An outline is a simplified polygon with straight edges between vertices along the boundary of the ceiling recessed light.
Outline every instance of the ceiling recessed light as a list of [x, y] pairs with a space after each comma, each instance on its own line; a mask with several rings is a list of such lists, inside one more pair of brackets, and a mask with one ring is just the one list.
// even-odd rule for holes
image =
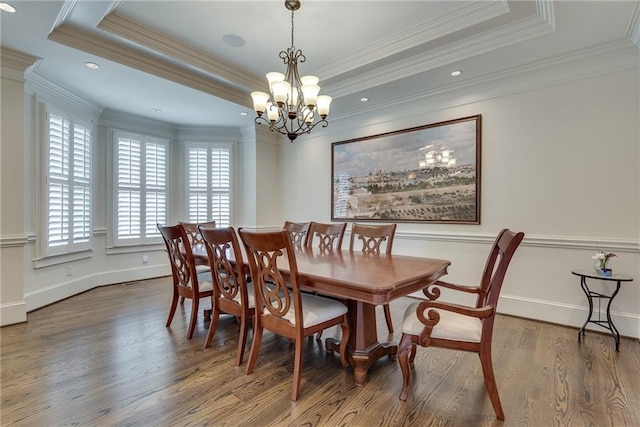
[[226, 44], [231, 47], [241, 47], [245, 45], [245, 40], [241, 37], [237, 35], [233, 34], [226, 34], [222, 37], [222, 41]]
[[369, 101], [369, 98], [367, 97], [363, 97], [359, 100], [362, 102], [366, 102]]
[[4, 2], [0, 2], [0, 10], [10, 13], [15, 13], [16, 11], [16, 10], [13, 6], [8, 3]]
[[92, 62], [86, 62], [85, 64], [88, 68], [92, 69], [96, 69], [100, 68], [100, 65], [96, 63]]
[[455, 70], [450, 73], [450, 75], [456, 77], [456, 76], [460, 76], [462, 73], [462, 71], [460, 70]]
[[244, 112], [240, 112], [240, 115], [245, 116], [249, 115], [247, 114], [249, 113], [242, 111]]

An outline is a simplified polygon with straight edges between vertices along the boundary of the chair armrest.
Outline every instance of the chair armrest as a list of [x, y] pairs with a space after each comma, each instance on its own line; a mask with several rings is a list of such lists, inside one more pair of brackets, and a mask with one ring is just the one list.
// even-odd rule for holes
[[430, 345], [431, 334], [434, 326], [440, 321], [440, 315], [435, 309], [448, 311], [456, 313], [481, 319], [489, 317], [495, 313], [495, 306], [490, 305], [479, 308], [474, 308], [455, 304], [426, 300], [419, 304], [416, 310], [416, 314], [420, 322], [424, 324], [425, 326], [419, 337], [420, 342], [422, 346], [426, 346]]
[[439, 280], [429, 285], [423, 289], [423, 293], [431, 300], [435, 300], [439, 298], [441, 294], [439, 287], [450, 289], [467, 293], [478, 294], [480, 293], [480, 288], [476, 286], [472, 286], [460, 285]]
[[494, 305], [490, 305], [479, 308], [464, 306], [457, 304], [426, 300], [418, 304], [417, 311], [418, 318], [422, 321], [425, 311], [430, 308], [444, 310], [464, 315], [482, 319], [490, 316], [494, 313], [495, 309]]

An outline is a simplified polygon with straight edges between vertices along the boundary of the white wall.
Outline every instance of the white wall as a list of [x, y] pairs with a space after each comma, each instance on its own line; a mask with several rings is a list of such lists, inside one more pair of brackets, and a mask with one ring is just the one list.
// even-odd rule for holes
[[479, 279], [490, 244], [499, 230], [505, 227], [526, 232], [525, 240], [512, 262], [503, 290], [499, 312], [580, 327], [586, 318], [587, 302], [572, 269], [592, 268], [591, 257], [598, 248], [618, 253], [612, 264], [615, 272], [635, 277], [635, 282], [625, 283], [612, 306], [614, 322], [623, 335], [640, 337], [640, 143], [639, 74], [637, 69], [608, 74], [467, 103], [459, 102], [453, 107], [433, 111], [429, 100], [418, 101], [393, 110], [393, 117], [371, 114], [332, 121], [329, 127], [284, 148], [282, 186], [289, 189], [284, 196], [288, 215], [297, 219], [330, 221], [331, 143], [365, 135], [369, 135], [478, 114], [482, 114], [481, 225], [399, 224], [394, 249], [396, 253], [449, 259], [453, 261], [446, 279], [471, 285]]

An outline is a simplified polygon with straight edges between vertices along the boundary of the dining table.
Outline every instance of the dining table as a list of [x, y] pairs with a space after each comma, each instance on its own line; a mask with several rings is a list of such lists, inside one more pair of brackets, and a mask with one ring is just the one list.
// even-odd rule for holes
[[[450, 261], [446, 260], [402, 255], [366, 254], [359, 251], [339, 250], [326, 251], [315, 247], [300, 247], [295, 250], [298, 273], [298, 281], [301, 287], [319, 294], [342, 299], [347, 303], [351, 332], [347, 349], [347, 357], [350, 365], [353, 369], [355, 384], [363, 387], [367, 381], [369, 368], [378, 360], [386, 355], [394, 358], [398, 349], [396, 342], [378, 342], [376, 321], [376, 306], [386, 304], [398, 298], [424, 289], [447, 273]], [[197, 264], [208, 264], [206, 249], [193, 248], [194, 260]], [[339, 343], [330, 337], [327, 341], [327, 352], [338, 351]], [[279, 265], [283, 274], [288, 274], [288, 263], [285, 256]], [[243, 270], [249, 272], [247, 259], [245, 255]]]

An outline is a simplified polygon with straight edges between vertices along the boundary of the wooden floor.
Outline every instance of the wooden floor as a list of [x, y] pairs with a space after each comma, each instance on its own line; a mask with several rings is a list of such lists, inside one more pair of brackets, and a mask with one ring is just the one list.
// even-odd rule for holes
[[[208, 323], [200, 319], [193, 340], [185, 339], [190, 302], [179, 308], [171, 328], [164, 327], [170, 299], [169, 278], [98, 288], [28, 314], [28, 323], [1, 328], [1, 401], [0, 426], [181, 426], [185, 425], [240, 426], [401, 426], [447, 425], [452, 426], [640, 426], [640, 345], [637, 340], [623, 339], [618, 354], [611, 336], [590, 332], [579, 346], [575, 329], [499, 315], [494, 332], [493, 364], [506, 417], [504, 424], [496, 419], [485, 390], [479, 360], [475, 354], [436, 349], [420, 349], [417, 355], [413, 386], [407, 403], [398, 400], [402, 379], [397, 361], [383, 358], [372, 369], [366, 387], [355, 387], [351, 370], [342, 368], [336, 355], [326, 355], [322, 345], [313, 339], [306, 342], [301, 394], [298, 402], [290, 402], [293, 361], [292, 344], [266, 332], [256, 370], [248, 377], [235, 363], [238, 326], [234, 318], [224, 317], [210, 349], [202, 348]], [[409, 297], [391, 303], [397, 328]], [[383, 315], [379, 315], [380, 340], [386, 338]], [[337, 329], [325, 332], [324, 337], [340, 334]]]

